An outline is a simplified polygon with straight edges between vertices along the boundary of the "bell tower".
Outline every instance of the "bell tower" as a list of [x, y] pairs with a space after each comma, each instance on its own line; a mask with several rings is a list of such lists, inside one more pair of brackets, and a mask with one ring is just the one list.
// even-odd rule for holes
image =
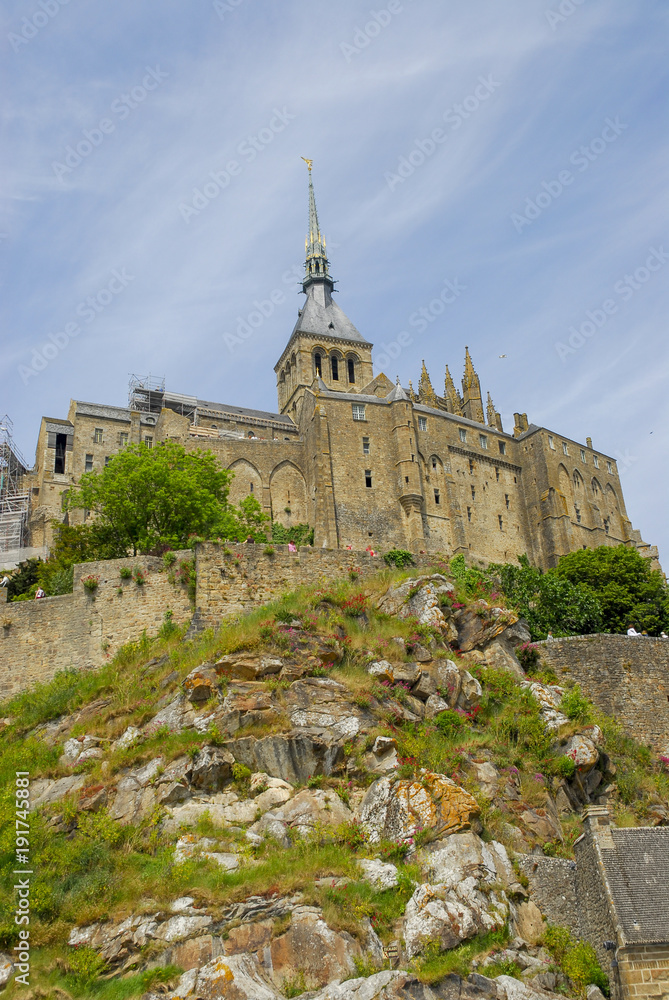
[[309, 174], [308, 193], [308, 224], [305, 245], [305, 270], [302, 287], [307, 299], [299, 310], [297, 321], [286, 346], [274, 369], [276, 373], [279, 411], [288, 414], [297, 422], [301, 401], [307, 388], [353, 393], [357, 393], [373, 379], [371, 352], [373, 345], [365, 340], [332, 297], [335, 283], [330, 274], [325, 239], [320, 230], [312, 178], [312, 161], [306, 159]]

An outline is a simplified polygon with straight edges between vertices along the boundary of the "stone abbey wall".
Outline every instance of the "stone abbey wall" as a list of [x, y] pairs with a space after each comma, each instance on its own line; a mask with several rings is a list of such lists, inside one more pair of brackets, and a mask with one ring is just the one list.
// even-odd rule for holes
[[604, 712], [620, 720], [630, 735], [648, 744], [660, 753], [669, 753], [669, 639], [608, 634], [599, 634], [550, 640], [538, 643], [543, 660], [555, 670], [559, 680], [569, 679], [579, 683], [585, 694]]

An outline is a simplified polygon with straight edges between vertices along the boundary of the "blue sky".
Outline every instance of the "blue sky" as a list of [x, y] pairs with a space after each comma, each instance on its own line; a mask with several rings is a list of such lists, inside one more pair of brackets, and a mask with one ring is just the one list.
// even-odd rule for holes
[[[302, 263], [307, 207], [305, 156], [313, 158], [317, 202], [343, 309], [375, 347], [387, 375], [417, 382], [423, 357], [439, 392], [446, 362], [458, 381], [467, 343], [482, 380], [511, 431], [514, 411], [617, 458], [630, 518], [667, 559], [667, 315], [669, 248], [664, 181], [667, 159], [667, 4], [650, 0], [470, 0], [389, 0], [310, 5], [289, 0], [6, 0], [0, 6], [0, 41], [4, 71], [4, 177], [0, 244], [3, 302], [0, 412], [13, 418], [18, 446], [32, 459], [41, 415], [65, 416], [70, 398], [125, 405], [129, 373], [165, 377], [168, 388], [204, 398], [272, 410], [277, 408], [273, 367], [294, 324], [300, 299], [295, 268]], [[267, 314], [246, 339], [236, 333], [258, 303]], [[449, 279], [459, 292], [438, 316], [431, 306]], [[405, 330], [412, 342], [400, 349], [395, 340]]]

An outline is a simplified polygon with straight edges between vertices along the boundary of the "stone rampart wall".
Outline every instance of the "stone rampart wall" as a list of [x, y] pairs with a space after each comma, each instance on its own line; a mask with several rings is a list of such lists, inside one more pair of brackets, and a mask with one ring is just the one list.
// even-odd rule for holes
[[[324, 588], [335, 579], [348, 579], [352, 571], [362, 578], [387, 568], [382, 556], [370, 556], [367, 552], [301, 547], [294, 553], [288, 552], [288, 545], [205, 543], [197, 546], [197, 587], [196, 604], [204, 625], [217, 626], [223, 617], [246, 612], [304, 584], [315, 584], [322, 580]], [[413, 556], [417, 566], [427, 566], [435, 559], [425, 556]]]
[[[75, 565], [73, 594], [2, 605], [0, 613], [0, 701], [51, 678], [60, 670], [95, 668], [106, 662], [124, 644], [138, 639], [144, 630], [152, 636], [159, 630], [166, 611], [171, 610], [176, 623], [188, 622], [193, 612], [185, 583], [178, 582], [178, 564], [193, 557], [191, 551], [176, 552], [177, 564], [167, 571], [161, 558], [145, 556]], [[196, 603], [201, 624], [218, 627], [224, 618], [247, 612], [303, 584], [323, 583], [324, 588], [334, 579], [349, 578], [352, 571], [362, 578], [386, 567], [382, 558], [363, 552], [302, 548], [296, 553], [288, 552], [288, 545], [204, 544], [197, 546], [196, 558], [197, 572]], [[146, 577], [143, 585], [121, 577], [121, 568], [141, 569]], [[90, 576], [98, 578], [98, 587], [92, 592], [83, 587], [82, 578]], [[430, 558], [418, 556], [415, 563], [428, 566]]]
[[519, 866], [528, 879], [532, 899], [539, 907], [550, 924], [566, 926], [577, 936], [581, 936], [581, 927], [576, 888], [576, 867], [574, 862], [568, 860], [537, 855], [518, 855]]
[[[22, 602], [3, 603], [0, 613], [0, 699], [5, 699], [40, 682], [49, 681], [58, 671], [70, 668], [81, 669], [99, 667], [126, 642], [137, 639], [144, 630], [153, 635], [158, 630], [167, 610], [172, 610], [175, 622], [182, 623], [190, 618], [192, 610], [185, 585], [169, 580], [174, 575], [165, 571], [161, 558], [143, 556], [133, 558], [83, 564], [74, 567], [74, 589], [72, 594]], [[145, 583], [139, 586], [134, 579], [123, 579], [119, 573], [123, 566], [144, 571]], [[86, 590], [81, 581], [86, 576], [98, 577], [98, 586], [93, 592]], [[178, 553], [178, 559], [189, 559], [192, 552]]]
[[578, 682], [585, 694], [604, 712], [618, 719], [632, 736], [648, 744], [661, 753], [669, 752], [669, 639], [608, 634], [598, 634], [543, 641], [537, 644], [541, 650], [542, 659], [555, 670], [559, 680], [569, 679]]

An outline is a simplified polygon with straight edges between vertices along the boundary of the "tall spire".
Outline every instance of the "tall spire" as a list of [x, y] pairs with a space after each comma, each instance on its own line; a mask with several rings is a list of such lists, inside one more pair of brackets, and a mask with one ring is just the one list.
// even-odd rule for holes
[[305, 275], [302, 288], [306, 292], [309, 286], [315, 282], [328, 285], [331, 292], [334, 283], [329, 273], [326, 252], [326, 242], [320, 231], [312, 179], [312, 160], [302, 158], [307, 165], [309, 174], [309, 212], [307, 236], [305, 242], [306, 259], [305, 264]]
[[437, 408], [437, 398], [431, 383], [430, 377], [423, 359], [421, 373], [419, 383], [419, 401], [424, 404], [433, 407]]

